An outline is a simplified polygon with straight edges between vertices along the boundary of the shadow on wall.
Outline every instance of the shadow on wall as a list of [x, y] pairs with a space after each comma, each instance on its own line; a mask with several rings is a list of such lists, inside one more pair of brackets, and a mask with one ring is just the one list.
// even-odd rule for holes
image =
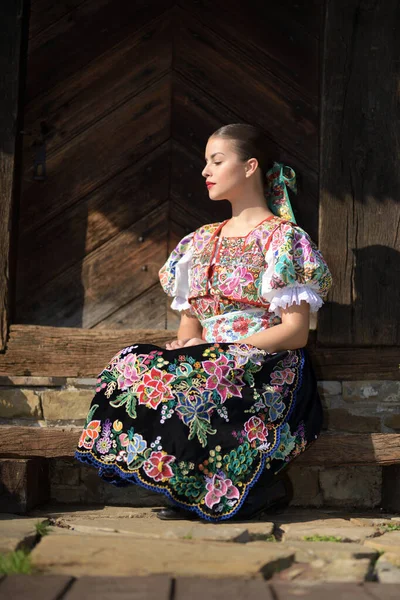
[[[348, 344], [358, 346], [391, 346], [400, 344], [400, 329], [397, 312], [397, 306], [400, 296], [400, 252], [389, 247], [381, 245], [373, 245], [360, 249], [353, 249], [355, 264], [352, 289], [348, 290], [353, 298], [352, 304], [345, 305], [334, 302], [326, 302], [318, 318], [319, 328], [318, 341], [322, 343], [328, 342], [340, 345]], [[333, 272], [334, 285], [339, 285]]]

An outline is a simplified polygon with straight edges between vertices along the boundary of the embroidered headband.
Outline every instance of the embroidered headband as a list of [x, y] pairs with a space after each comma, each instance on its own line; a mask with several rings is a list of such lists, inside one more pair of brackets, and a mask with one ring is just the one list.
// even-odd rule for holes
[[277, 216], [296, 224], [296, 220], [293, 211], [289, 198], [287, 187], [297, 194], [296, 179], [295, 171], [291, 167], [285, 166], [281, 163], [275, 162], [273, 167], [267, 172], [266, 177], [267, 185], [266, 192], [266, 196], [269, 209]]

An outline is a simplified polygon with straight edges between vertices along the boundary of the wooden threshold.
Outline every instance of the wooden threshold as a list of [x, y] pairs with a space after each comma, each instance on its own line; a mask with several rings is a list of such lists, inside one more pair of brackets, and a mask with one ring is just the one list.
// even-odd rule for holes
[[[22, 325], [12, 325], [6, 351], [0, 354], [0, 376], [28, 376], [91, 377], [96, 376], [119, 350], [129, 345], [140, 343], [148, 343], [162, 346], [175, 335], [175, 331], [142, 329], [132, 330], [102, 330]], [[400, 347], [332, 348], [317, 347], [315, 336], [312, 331], [308, 348], [319, 380], [400, 380]]]
[[[296, 464], [302, 466], [326, 466], [361, 465], [388, 465], [400, 463], [400, 434], [386, 434], [368, 433], [363, 434], [329, 433], [324, 433], [310, 447], [307, 451], [296, 459]], [[81, 432], [80, 428], [70, 428], [50, 427], [46, 428], [26, 427], [1, 425], [0, 430], [0, 457], [19, 458], [39, 457], [52, 458], [73, 457]]]

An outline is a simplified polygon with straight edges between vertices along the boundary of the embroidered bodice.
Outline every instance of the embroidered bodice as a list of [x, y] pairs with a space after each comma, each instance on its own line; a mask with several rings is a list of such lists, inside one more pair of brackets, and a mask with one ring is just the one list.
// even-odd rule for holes
[[221, 237], [219, 234], [225, 222], [206, 225], [184, 237], [173, 251], [159, 273], [161, 284], [166, 293], [174, 298], [171, 306], [175, 309], [188, 311], [198, 318], [204, 329], [204, 338], [208, 341], [236, 341], [260, 330], [281, 323], [280, 310], [303, 300], [309, 303], [312, 311], [318, 310], [326, 297], [332, 281], [328, 267], [321, 253], [306, 232], [299, 227], [278, 217], [272, 216], [263, 221], [244, 237]]

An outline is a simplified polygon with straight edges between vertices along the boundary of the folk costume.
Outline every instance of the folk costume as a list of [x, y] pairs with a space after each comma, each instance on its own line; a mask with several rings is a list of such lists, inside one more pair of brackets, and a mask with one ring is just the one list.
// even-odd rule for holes
[[116, 485], [136, 484], [166, 495], [172, 503], [208, 521], [219, 522], [246, 513], [246, 504], [253, 495], [266, 495], [277, 473], [318, 437], [322, 422], [322, 411], [314, 374], [305, 349], [281, 351], [271, 354], [243, 341], [248, 336], [281, 323], [281, 310], [305, 300], [315, 312], [321, 307], [331, 285], [331, 276], [324, 258], [307, 233], [295, 224], [286, 186], [295, 189], [295, 176], [292, 170], [277, 162], [268, 174], [268, 204], [274, 215], [264, 220], [244, 237], [223, 237], [219, 233], [226, 222], [205, 225], [183, 238], [160, 270], [160, 281], [165, 292], [173, 298], [172, 308], [197, 317], [202, 325], [204, 344], [175, 350], [168, 350], [149, 344], [134, 344], [121, 350], [99, 375], [96, 391], [76, 453], [77, 458], [98, 468], [100, 477]]

